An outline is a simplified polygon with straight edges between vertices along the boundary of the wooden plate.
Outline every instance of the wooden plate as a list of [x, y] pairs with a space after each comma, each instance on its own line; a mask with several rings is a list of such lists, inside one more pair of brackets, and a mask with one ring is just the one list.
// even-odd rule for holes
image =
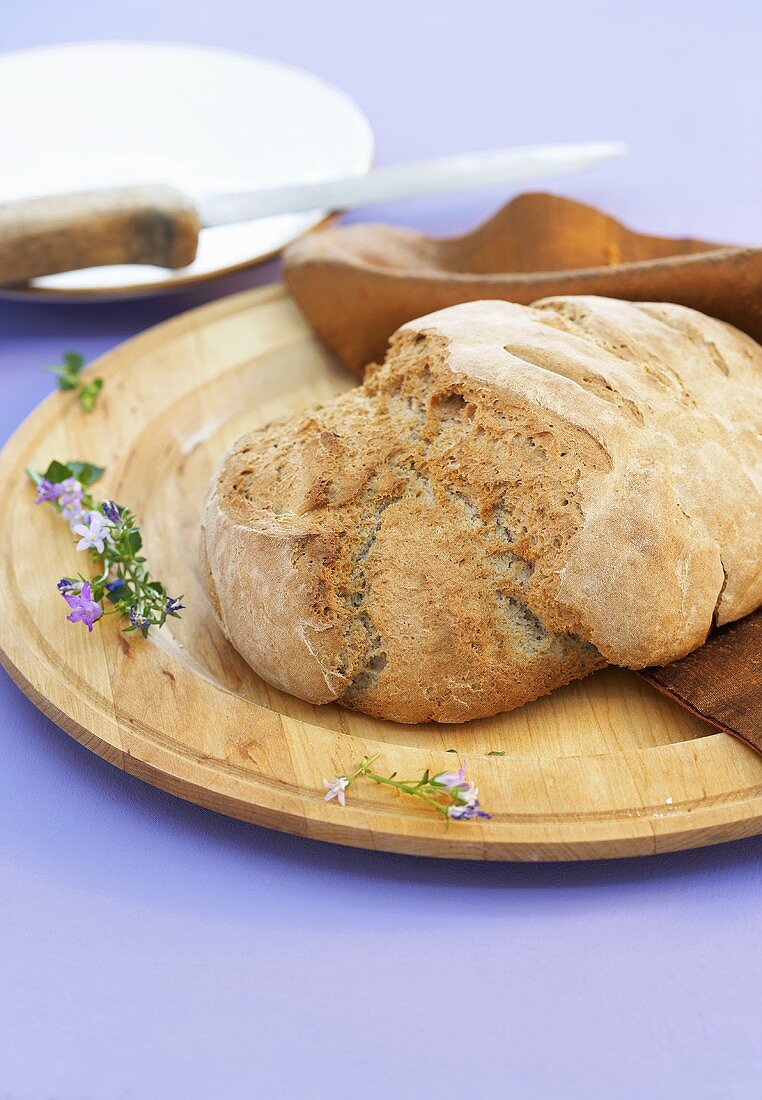
[[[762, 831], [762, 761], [749, 748], [705, 725], [628, 673], [610, 669], [510, 714], [465, 725], [407, 727], [371, 719], [334, 706], [314, 707], [269, 688], [250, 671], [221, 636], [206, 605], [196, 565], [198, 515], [205, 483], [223, 448], [242, 430], [348, 388], [353, 380], [325, 354], [283, 288], [272, 287], [217, 302], [159, 326], [109, 353], [91, 369], [107, 380], [97, 412], [86, 416], [69, 395], [53, 394], [26, 420], [0, 455], [0, 502], [5, 534], [0, 562], [0, 647], [8, 672], [39, 707], [75, 738], [115, 764], [163, 789], [227, 814], [266, 826], [339, 843], [435, 856], [500, 860], [547, 860], [647, 854], [718, 842]], [[24, 466], [42, 468], [53, 458], [90, 460], [108, 466], [102, 489], [141, 515], [149, 562], [172, 591], [186, 594], [184, 617], [147, 640], [123, 633], [111, 618], [90, 634], [68, 623], [54, 584], [81, 564], [61, 520], [50, 508], [35, 508]], [[345, 809], [323, 800], [322, 778], [349, 770], [365, 753], [380, 752], [379, 767], [408, 776], [453, 767], [452, 746], [466, 759], [492, 821], [446, 824], [415, 801], [367, 782], [351, 787]]]

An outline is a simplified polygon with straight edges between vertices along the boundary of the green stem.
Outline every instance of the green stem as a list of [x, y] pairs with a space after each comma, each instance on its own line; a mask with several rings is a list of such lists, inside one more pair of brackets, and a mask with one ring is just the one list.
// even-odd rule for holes
[[447, 808], [434, 797], [423, 792], [420, 788], [421, 784], [416, 782], [415, 787], [411, 789], [413, 781], [399, 781], [384, 777], [376, 773], [366, 769], [363, 773], [366, 777], [379, 784], [384, 785], [389, 785], [409, 795], [417, 797], [427, 802], [438, 810], [438, 811], [447, 817]]
[[362, 775], [368, 774], [368, 767], [381, 755], [377, 753], [369, 757], [364, 757], [360, 765], [350, 774], [345, 776], [348, 783]]

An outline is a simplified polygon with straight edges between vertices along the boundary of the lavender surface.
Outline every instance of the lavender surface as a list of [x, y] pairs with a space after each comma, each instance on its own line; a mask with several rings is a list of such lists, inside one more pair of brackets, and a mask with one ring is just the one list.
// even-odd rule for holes
[[[758, 839], [655, 859], [563, 866], [450, 864], [334, 848], [236, 823], [174, 799], [121, 773], [79, 746], [41, 715], [5, 676], [0, 676], [0, 884], [0, 1097], [12, 1100], [149, 1100], [154, 1097], [420, 1097], [450, 1090], [473, 1097], [749, 1098], [758, 1091], [762, 1065], [758, 1040], [762, 979], [759, 945], [761, 845]], [[762, 145], [760, 137], [762, 6], [754, 2], [528, 3], [387, 0], [381, 4], [138, 0], [120, 6], [89, 0], [3, 0], [0, 49], [88, 39], [139, 38], [225, 46], [307, 67], [347, 90], [366, 109], [377, 134], [379, 164], [516, 143], [623, 137], [633, 148], [628, 161], [556, 183], [550, 189], [601, 205], [638, 229], [752, 243], [762, 242]], [[4, 438], [52, 387], [51, 376], [38, 369], [72, 347], [91, 358], [149, 325], [209, 299], [278, 277], [275, 262], [186, 294], [138, 302], [92, 306], [0, 303], [0, 436]], [[466, 230], [508, 196], [502, 193], [391, 205], [368, 216], [442, 233]]]

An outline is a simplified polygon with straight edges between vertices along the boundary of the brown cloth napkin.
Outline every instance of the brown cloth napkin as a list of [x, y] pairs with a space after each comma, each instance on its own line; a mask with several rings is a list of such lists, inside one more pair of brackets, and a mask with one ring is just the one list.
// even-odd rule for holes
[[740, 738], [762, 753], [762, 610], [729, 625], [713, 633], [704, 646], [671, 665], [643, 670], [639, 675], [698, 716], [712, 723], [721, 729]]
[[[686, 305], [728, 321], [762, 342], [762, 249], [723, 246], [690, 239], [670, 239], [635, 233], [595, 208], [546, 194], [526, 194], [516, 198], [475, 231], [458, 238], [439, 239], [382, 224], [331, 228], [308, 236], [288, 247], [284, 263], [287, 286], [322, 340], [354, 374], [361, 375], [367, 363], [383, 359], [388, 338], [404, 322], [446, 306], [481, 299], [502, 299], [527, 304], [547, 295], [592, 294], [644, 301], [668, 301]], [[762, 611], [713, 633], [703, 648], [668, 666], [642, 671], [643, 678], [698, 716], [762, 751]]]

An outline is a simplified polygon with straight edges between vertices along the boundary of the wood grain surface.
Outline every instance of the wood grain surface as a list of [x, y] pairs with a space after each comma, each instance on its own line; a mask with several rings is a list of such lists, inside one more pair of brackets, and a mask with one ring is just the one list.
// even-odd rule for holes
[[[460, 726], [398, 726], [330, 706], [314, 707], [266, 686], [241, 660], [221, 636], [206, 603], [197, 569], [197, 528], [204, 485], [221, 451], [241, 431], [345, 390], [353, 381], [325, 352], [282, 287], [272, 287], [222, 300], [158, 326], [109, 353], [89, 369], [106, 380], [97, 412], [87, 416], [70, 395], [54, 393], [26, 420], [0, 454], [0, 504], [5, 534], [0, 562], [0, 648], [7, 671], [40, 708], [73, 737], [119, 767], [181, 797], [250, 822], [323, 840], [413, 854], [493, 860], [563, 860], [647, 854], [713, 843], [762, 832], [762, 760], [751, 749], [681, 709], [633, 674], [611, 668], [509, 714]], [[65, 526], [50, 507], [37, 507], [23, 467], [43, 468], [52, 458], [92, 460], [108, 467], [101, 491], [138, 512], [151, 569], [174, 592], [184, 592], [187, 611], [148, 640], [123, 634], [113, 617], [97, 625], [92, 635], [67, 622], [55, 581], [82, 566]], [[450, 747], [465, 758], [493, 820], [449, 826], [424, 806], [366, 782], [349, 789], [346, 808], [324, 801], [322, 779], [349, 770], [365, 753], [379, 752], [378, 767], [407, 776], [453, 768]]]

